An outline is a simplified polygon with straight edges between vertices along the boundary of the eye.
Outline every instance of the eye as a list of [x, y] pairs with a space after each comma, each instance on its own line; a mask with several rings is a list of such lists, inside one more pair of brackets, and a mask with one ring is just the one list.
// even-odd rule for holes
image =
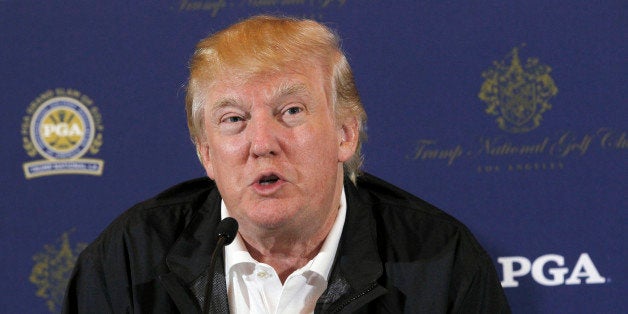
[[231, 116], [226, 116], [222, 118], [221, 123], [235, 123], [240, 122], [245, 120], [242, 117], [234, 115], [229, 115]]
[[295, 115], [303, 111], [303, 108], [294, 106], [289, 108], [285, 111], [285, 114], [291, 115]]
[[219, 120], [218, 126], [220, 131], [224, 134], [234, 134], [238, 133], [243, 129], [246, 124], [246, 120], [245, 117], [237, 113], [229, 113], [222, 116]]
[[287, 106], [281, 112], [281, 119], [286, 125], [291, 126], [296, 126], [304, 122], [306, 115], [304, 114], [306, 110], [304, 106], [300, 104], [294, 105], [296, 104], [291, 104]]
[[300, 116], [305, 110], [305, 109], [302, 104], [294, 105], [296, 104], [291, 104], [287, 106], [281, 111], [281, 115], [285, 118], [282, 119], [294, 119], [296, 115], [297, 116]]

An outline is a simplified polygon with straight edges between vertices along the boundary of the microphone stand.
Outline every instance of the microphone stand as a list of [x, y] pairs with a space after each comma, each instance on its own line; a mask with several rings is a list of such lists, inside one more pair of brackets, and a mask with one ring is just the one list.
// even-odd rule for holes
[[234, 218], [228, 217], [219, 222], [216, 230], [218, 239], [210, 260], [210, 264], [207, 270], [207, 277], [208, 279], [205, 291], [204, 313], [208, 314], [210, 313], [212, 293], [214, 281], [214, 275], [215, 261], [219, 258], [219, 254], [224, 246], [230, 244], [235, 239], [238, 228], [238, 223]]
[[222, 251], [226, 237], [222, 236], [219, 236], [216, 247], [215, 247], [211, 257], [210, 264], [208, 270], [208, 281], [206, 286], [205, 297], [205, 309], [204, 313], [208, 314], [210, 313], [210, 309], [214, 279], [214, 274], [215, 262], [218, 256], [218, 252]]

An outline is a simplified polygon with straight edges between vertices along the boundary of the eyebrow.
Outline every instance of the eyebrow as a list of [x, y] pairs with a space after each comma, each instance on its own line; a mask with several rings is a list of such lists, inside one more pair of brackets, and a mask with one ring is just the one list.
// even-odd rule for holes
[[[306, 85], [302, 83], [298, 83], [294, 84], [288, 82], [280, 85], [279, 87], [272, 91], [270, 99], [275, 100], [290, 96], [297, 95], [301, 95], [305, 97], [310, 97], [310, 93]], [[241, 105], [242, 102], [236, 97], [229, 96], [222, 98], [211, 104], [210, 109], [212, 114], [226, 107], [233, 106], [241, 108], [245, 106]]]
[[212, 112], [228, 106], [238, 106], [238, 102], [239, 103], [237, 99], [233, 97], [226, 97], [218, 100], [211, 105], [210, 108]]
[[282, 97], [294, 95], [299, 95], [310, 96], [310, 93], [308, 89], [305, 84], [300, 83], [294, 84], [286, 83], [288, 84], [283, 84], [275, 91], [273, 95], [273, 99], [278, 99]]
[[230, 97], [226, 97], [218, 100], [206, 108], [208, 116], [210, 117], [214, 117], [221, 109], [231, 106], [242, 107], [239, 103], [236, 98]]

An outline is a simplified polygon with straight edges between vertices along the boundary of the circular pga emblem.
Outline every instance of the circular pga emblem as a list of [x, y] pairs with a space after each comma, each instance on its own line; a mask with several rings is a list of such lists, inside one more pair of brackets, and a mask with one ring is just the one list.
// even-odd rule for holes
[[89, 111], [82, 103], [75, 99], [67, 97], [54, 97], [45, 102], [36, 110], [31, 121], [30, 130], [30, 136], [36, 150], [46, 159], [76, 159], [82, 157], [90, 147], [94, 138], [95, 134], [94, 122]]

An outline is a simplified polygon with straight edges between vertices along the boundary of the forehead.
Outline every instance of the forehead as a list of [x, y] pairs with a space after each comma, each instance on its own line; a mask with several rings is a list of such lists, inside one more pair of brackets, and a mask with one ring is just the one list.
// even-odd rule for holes
[[257, 73], [251, 73], [237, 69], [227, 69], [217, 72], [211, 81], [201, 89], [205, 96], [206, 104], [214, 104], [222, 98], [258, 98], [271, 99], [288, 95], [301, 95], [315, 97], [322, 97], [327, 98], [329, 87], [329, 80], [321, 66], [301, 64], [290, 67], [286, 67], [278, 70], [272, 69]]

